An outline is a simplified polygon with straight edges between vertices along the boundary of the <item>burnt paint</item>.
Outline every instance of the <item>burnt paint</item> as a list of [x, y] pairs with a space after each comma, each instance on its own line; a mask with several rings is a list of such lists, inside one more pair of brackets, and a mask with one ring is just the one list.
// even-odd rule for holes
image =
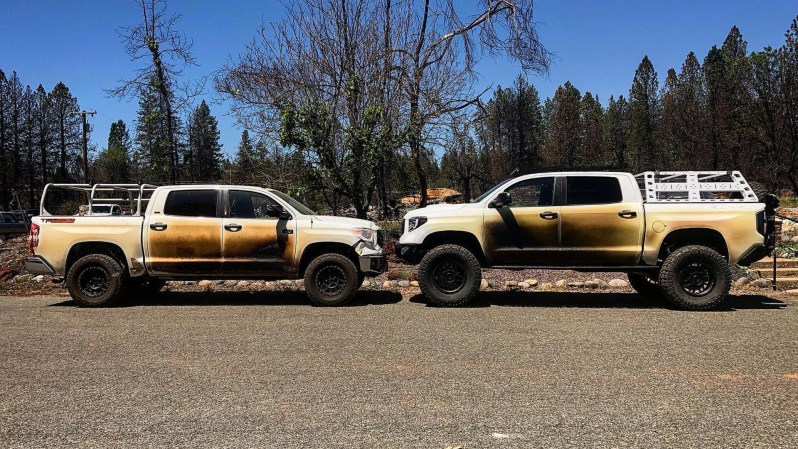
[[561, 211], [561, 247], [566, 254], [570, 265], [635, 265], [639, 260], [642, 247], [641, 232], [642, 213], [638, 212], [637, 218], [626, 219], [619, 216], [618, 212], [624, 210], [637, 210], [638, 205], [628, 203], [582, 206], [562, 206]]
[[167, 229], [163, 231], [156, 231], [148, 229], [150, 265], [153, 272], [158, 273], [165, 273], [175, 275], [220, 274], [222, 257], [222, 238], [221, 234], [222, 220], [217, 218], [161, 216], [152, 220], [167, 224]]
[[512, 265], [516, 264], [545, 265], [558, 265], [559, 261], [559, 236], [558, 219], [544, 219], [539, 216], [541, 212], [556, 212], [560, 208], [553, 206], [516, 208], [506, 207], [495, 209], [486, 209], [484, 224], [484, 242], [485, 253], [490, 265]]
[[295, 266], [294, 255], [295, 240], [293, 233], [286, 233], [285, 230], [293, 230], [292, 221], [268, 219], [231, 219], [224, 220], [226, 224], [233, 223], [242, 225], [242, 229], [236, 232], [224, 231], [223, 253], [224, 257], [223, 270], [226, 274], [243, 275], [273, 275], [292, 272]]

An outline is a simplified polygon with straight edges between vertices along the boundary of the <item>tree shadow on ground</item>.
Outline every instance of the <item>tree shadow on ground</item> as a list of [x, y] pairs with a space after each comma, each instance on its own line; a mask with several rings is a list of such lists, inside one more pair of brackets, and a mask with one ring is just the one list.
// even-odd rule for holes
[[[181, 306], [305, 306], [309, 307], [313, 306], [304, 291], [241, 291], [239, 292], [162, 292], [154, 295], [125, 298], [115, 306], [119, 307]], [[356, 307], [374, 305], [385, 305], [398, 303], [402, 301], [402, 296], [399, 292], [383, 291], [359, 291], [353, 299], [342, 307]], [[49, 305], [55, 306], [78, 307], [72, 299]]]
[[[533, 292], [511, 291], [489, 291], [480, 293], [472, 302], [465, 306], [474, 308], [496, 306], [508, 307], [575, 308], [615, 308], [638, 309], [665, 309], [676, 310], [674, 306], [661, 297], [647, 297], [634, 293], [586, 292]], [[722, 305], [712, 311], [728, 311], [752, 309], [783, 309], [787, 307], [787, 303], [777, 299], [758, 294], [747, 294], [745, 295], [730, 295]], [[434, 307], [423, 295], [419, 294], [410, 298], [410, 302], [426, 304], [430, 307]]]

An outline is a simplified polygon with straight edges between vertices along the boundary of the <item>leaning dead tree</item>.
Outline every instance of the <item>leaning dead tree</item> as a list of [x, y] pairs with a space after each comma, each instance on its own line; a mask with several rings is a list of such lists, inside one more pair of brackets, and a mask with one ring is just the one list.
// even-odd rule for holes
[[176, 112], [186, 105], [190, 98], [198, 94], [201, 89], [201, 83], [177, 85], [185, 67], [197, 65], [191, 52], [192, 42], [176, 30], [175, 25], [181, 16], [166, 14], [166, 0], [135, 0], [142, 14], [140, 23], [131, 27], [122, 27], [121, 32], [126, 51], [132, 61], [142, 63], [141, 67], [136, 70], [132, 78], [121, 80], [118, 86], [107, 91], [111, 96], [122, 98], [144, 98], [150, 90], [154, 90], [159, 101], [167, 137], [167, 141], [169, 183], [175, 183], [177, 179], [178, 153], [178, 124], [176, 118]]

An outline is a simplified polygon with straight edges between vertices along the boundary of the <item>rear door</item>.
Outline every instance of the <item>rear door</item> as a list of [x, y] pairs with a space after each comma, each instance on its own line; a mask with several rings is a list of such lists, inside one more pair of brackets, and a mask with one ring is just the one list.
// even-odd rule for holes
[[227, 276], [280, 276], [292, 271], [295, 265], [294, 261], [296, 236], [296, 219], [279, 216], [283, 208], [270, 194], [259, 191], [239, 189], [227, 190], [227, 211], [223, 223], [223, 271]]
[[152, 274], [164, 276], [216, 276], [222, 274], [222, 208], [220, 190], [211, 188], [172, 190], [167, 193], [166, 198], [153, 204], [145, 231], [147, 236], [149, 269]]
[[561, 245], [564, 256], [568, 258], [568, 265], [580, 266], [602, 266], [633, 265], [639, 261], [642, 245], [643, 222], [644, 218], [641, 201], [629, 195], [625, 198], [618, 177], [609, 175], [574, 175], [565, 177], [565, 201], [561, 208]]
[[550, 176], [521, 180], [502, 190], [511, 194], [512, 201], [510, 205], [499, 208], [487, 207], [484, 214], [484, 236], [486, 255], [490, 265], [558, 265], [559, 241], [559, 207], [554, 205], [555, 178]]

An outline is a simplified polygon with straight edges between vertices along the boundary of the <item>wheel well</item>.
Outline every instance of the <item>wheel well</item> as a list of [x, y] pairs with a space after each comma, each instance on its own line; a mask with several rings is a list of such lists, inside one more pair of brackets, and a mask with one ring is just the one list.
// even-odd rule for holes
[[470, 250], [475, 255], [482, 265], [485, 265], [486, 259], [479, 241], [475, 235], [464, 231], [443, 231], [433, 233], [427, 236], [422, 244], [422, 248], [425, 253], [433, 248], [443, 244], [454, 244], [462, 246]]
[[303, 252], [300, 260], [299, 275], [304, 276], [307, 267], [311, 261], [322, 254], [335, 253], [343, 255], [349, 258], [359, 270], [358, 258], [353, 247], [343, 243], [331, 242], [319, 242], [307, 246]]
[[118, 245], [106, 242], [82, 242], [74, 245], [70, 248], [67, 258], [65, 273], [67, 273], [73, 264], [82, 257], [91, 254], [102, 254], [107, 255], [113, 258], [123, 266], [127, 272], [128, 266], [124, 252]]
[[684, 229], [674, 231], [668, 234], [661, 245], [659, 255], [659, 260], [664, 260], [670, 253], [679, 248], [690, 245], [698, 245], [712, 248], [728, 260], [728, 250], [724, 237], [717, 231], [712, 229], [700, 228]]

